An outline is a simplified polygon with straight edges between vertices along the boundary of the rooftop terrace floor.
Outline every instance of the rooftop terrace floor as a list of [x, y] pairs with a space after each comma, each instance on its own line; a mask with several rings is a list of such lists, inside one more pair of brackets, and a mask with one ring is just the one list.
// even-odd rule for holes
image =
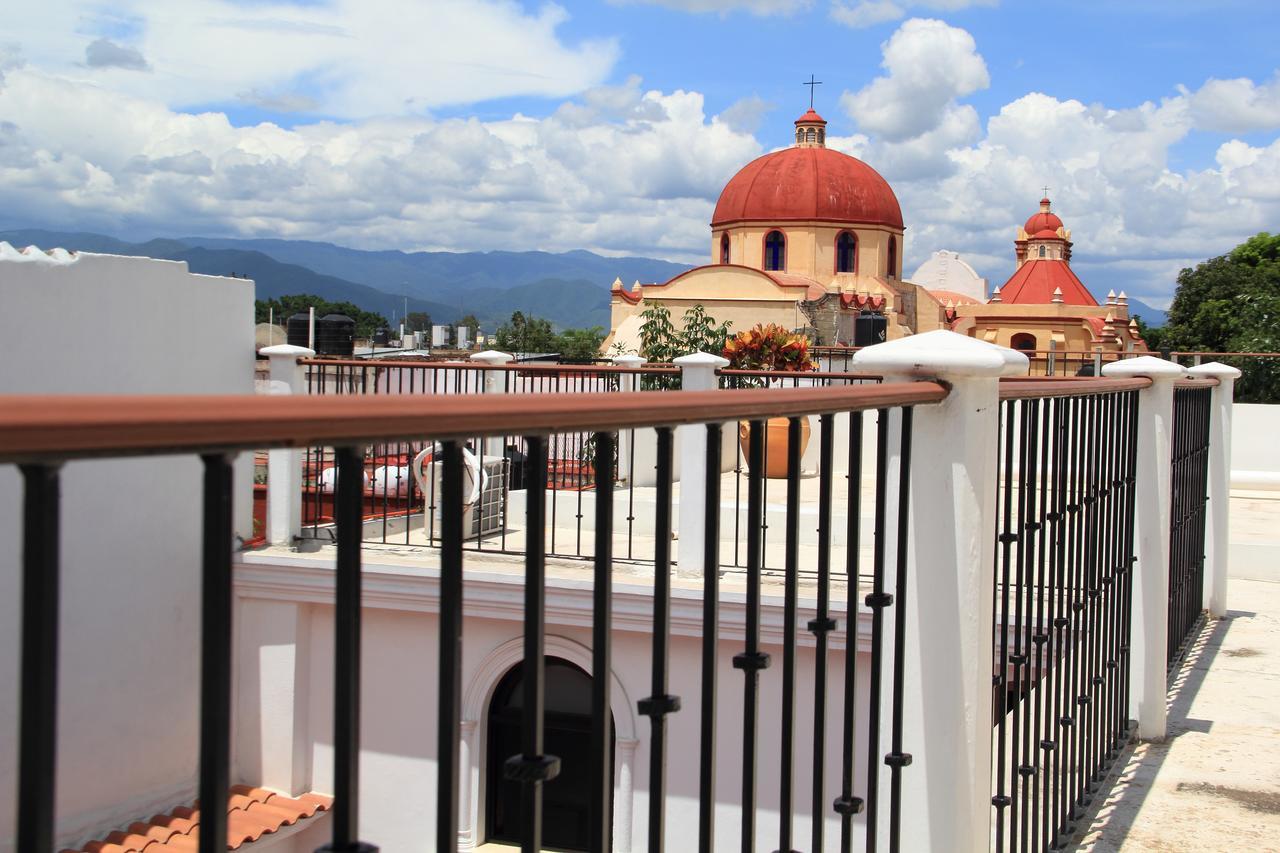
[[1138, 744], [1122, 768], [1117, 781], [1085, 831], [1078, 850], [1099, 853], [1139, 851], [1280, 851], [1280, 583], [1232, 578], [1229, 583], [1227, 618], [1207, 621], [1170, 684], [1168, 738], [1162, 743]]

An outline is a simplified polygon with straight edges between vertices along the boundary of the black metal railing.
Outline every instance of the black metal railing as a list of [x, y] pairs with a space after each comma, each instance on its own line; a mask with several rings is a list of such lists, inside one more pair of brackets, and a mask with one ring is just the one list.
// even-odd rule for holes
[[993, 700], [993, 850], [1034, 851], [1057, 849], [1069, 835], [1129, 736], [1129, 645], [1133, 583], [1138, 388], [1150, 383], [1140, 379], [1006, 383], [1002, 388], [995, 569]]
[[[866, 849], [876, 850], [877, 812], [888, 805], [888, 846], [898, 850], [902, 812], [901, 776], [911, 759], [903, 742], [905, 598], [912, 411], [914, 405], [940, 402], [948, 391], [936, 383], [920, 382], [866, 387], [622, 395], [546, 395], [534, 400], [458, 396], [450, 400], [328, 397], [10, 397], [0, 409], [0, 463], [18, 463], [24, 480], [22, 682], [17, 849], [38, 853], [54, 850], [57, 694], [59, 467], [65, 460], [162, 453], [200, 455], [204, 460], [199, 797], [204, 806], [198, 850], [204, 853], [226, 850], [225, 812], [214, 805], [228, 802], [231, 708], [232, 454], [264, 447], [332, 446], [337, 448], [332, 840], [324, 851], [375, 851], [360, 839], [359, 812], [361, 678], [362, 480], [367, 445], [413, 437], [439, 442], [442, 469], [439, 620], [436, 848], [453, 849], [457, 839], [464, 584], [463, 437], [504, 435], [518, 416], [526, 444], [525, 475], [532, 487], [526, 509], [529, 530], [546, 529], [547, 436], [568, 428], [587, 429], [607, 449], [621, 430], [650, 427], [658, 429], [659, 534], [670, 533], [674, 429], [677, 424], [706, 423], [705, 478], [720, 477], [721, 423], [748, 420], [758, 463], [765, 419], [785, 416], [793, 436], [803, 415], [819, 414], [823, 458], [831, 458], [834, 413], [878, 409], [874, 557], [870, 569], [871, 661], [865, 785], [858, 786], [854, 771], [859, 552], [852, 547], [846, 556], [845, 681], [842, 687], [841, 793], [828, 804], [821, 771], [828, 735], [823, 702], [813, 707], [813, 849], [821, 850], [824, 817], [839, 817], [842, 852], [854, 847], [854, 815], [865, 811]], [[795, 750], [799, 449], [793, 442], [788, 464], [786, 591], [780, 717], [760, 716], [761, 680], [771, 661], [761, 644], [763, 471], [755, 464], [749, 477], [746, 645], [733, 664], [744, 673], [741, 718], [741, 849], [755, 849], [759, 736], [764, 719], [780, 725], [781, 761], [765, 777], [778, 785], [780, 810], [779, 850], [791, 850], [797, 754]], [[698, 721], [682, 721], [679, 696], [669, 695], [670, 535], [660, 535], [654, 566], [651, 695], [637, 703], [651, 721], [648, 802], [649, 850], [664, 850], [666, 732], [682, 725], [700, 732], [699, 850], [715, 850], [716, 743], [721, 737], [715, 668], [719, 637], [717, 572], [707, 571], [703, 594], [702, 702]], [[541, 786], [554, 783], [559, 761], [543, 748], [546, 552], [542, 536], [532, 536], [525, 544], [523, 748], [505, 762], [505, 776], [523, 785], [522, 850], [541, 850]], [[607, 671], [613, 634], [610, 598], [612, 502], [597, 502], [593, 618], [593, 665]], [[610, 679], [593, 679], [591, 743], [601, 807], [591, 829], [591, 850], [609, 850]], [[819, 639], [816, 671], [826, 671], [826, 636], [836, 628], [830, 609], [830, 556], [819, 562], [820, 605], [808, 628]], [[887, 608], [892, 608], [894, 636], [888, 695], [882, 695]], [[851, 440], [850, 506], [858, 506], [861, 436]], [[889, 472], [890, 410], [900, 410], [898, 470]], [[720, 505], [709, 488], [703, 516], [708, 531], [719, 523]], [[595, 471], [597, 489], [612, 489], [611, 453]], [[821, 492], [829, 505], [834, 485], [833, 466], [823, 465]], [[881, 707], [889, 709], [889, 753], [881, 755]], [[882, 763], [891, 767], [887, 805], [877, 790]], [[897, 560], [892, 577], [885, 566], [886, 541], [895, 536]], [[707, 536], [707, 565], [717, 565], [718, 536]], [[891, 507], [886, 488], [891, 472], [900, 485]]]
[[1174, 389], [1172, 444], [1168, 626], [1167, 656], [1170, 669], [1177, 662], [1187, 641], [1194, 633], [1204, 611], [1204, 577], [1209, 435], [1211, 408], [1212, 380], [1186, 381]]

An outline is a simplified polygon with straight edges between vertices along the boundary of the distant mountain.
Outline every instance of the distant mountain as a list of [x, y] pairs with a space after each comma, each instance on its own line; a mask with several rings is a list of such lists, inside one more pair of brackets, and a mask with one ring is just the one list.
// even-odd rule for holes
[[1168, 320], [1167, 312], [1153, 307], [1133, 297], [1128, 298], [1130, 316], [1140, 316], [1143, 322], [1152, 327], [1164, 326]]
[[0, 239], [15, 245], [58, 246], [73, 250], [185, 260], [193, 272], [224, 275], [234, 273], [255, 279], [259, 299], [307, 292], [333, 301], [347, 301], [389, 317], [403, 314], [406, 294], [410, 311], [428, 311], [436, 322], [452, 322], [469, 313], [478, 317], [484, 330], [492, 331], [516, 310], [548, 319], [558, 328], [609, 326], [609, 287], [618, 276], [625, 281], [665, 281], [688, 267], [647, 258], [607, 258], [584, 250], [558, 254], [539, 252], [446, 253], [438, 252], [361, 251], [321, 242], [268, 239], [250, 240], [207, 238], [160, 239], [136, 244], [99, 234], [28, 229], [0, 232]]

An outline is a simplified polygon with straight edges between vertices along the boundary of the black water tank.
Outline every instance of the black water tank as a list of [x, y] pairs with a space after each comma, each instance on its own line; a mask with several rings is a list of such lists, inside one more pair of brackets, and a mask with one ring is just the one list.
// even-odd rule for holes
[[882, 314], [876, 314], [868, 312], [863, 312], [855, 319], [854, 340], [854, 345], [858, 347], [867, 346], [884, 342], [887, 335], [887, 318]]
[[290, 316], [286, 321], [287, 337], [287, 343], [292, 346], [309, 347], [309, 331], [310, 317], [309, 312], [303, 311]]
[[389, 329], [385, 327], [383, 327], [376, 330], [373, 335], [373, 345], [378, 346], [388, 346], [390, 342], [390, 337], [391, 333]]
[[323, 355], [351, 357], [354, 353], [355, 321], [349, 317], [339, 314], [329, 314], [319, 319], [316, 324], [315, 347], [317, 354]]

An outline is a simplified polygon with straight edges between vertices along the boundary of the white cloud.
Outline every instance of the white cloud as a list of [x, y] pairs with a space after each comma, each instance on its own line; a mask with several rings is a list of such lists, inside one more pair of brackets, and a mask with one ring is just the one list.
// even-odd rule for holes
[[988, 70], [971, 35], [966, 31], [933, 19], [913, 19], [906, 22], [882, 45], [883, 55], [882, 67], [888, 72], [856, 93], [844, 92], [840, 104], [864, 131], [890, 141], [902, 141], [929, 132], [940, 126], [954, 107], [955, 99], [989, 86]]
[[[521, 95], [565, 97], [605, 81], [620, 54], [614, 39], [596, 39], [568, 45], [558, 33], [569, 13], [551, 2], [530, 13], [513, 0], [434, 0], [430, 3], [407, 3], [396, 0], [336, 0], [311, 6], [275, 0], [250, 5], [234, 0], [186, 0], [180, 3], [121, 0], [113, 5], [114, 14], [104, 18], [96, 0], [40, 5], [8, 24], [5, 37], [21, 41], [26, 57], [37, 67], [175, 107], [233, 103], [245, 93], [264, 93], [267, 99], [312, 99], [319, 114], [350, 118], [423, 112], [437, 106]], [[129, 21], [128, 48], [110, 40], [123, 20]], [[150, 64], [153, 74], [127, 73], [138, 61]], [[137, 57], [129, 65], [124, 54]]]
[[1000, 0], [899, 0], [831, 0], [830, 17], [837, 22], [856, 29], [866, 28], [890, 21], [901, 19], [912, 9], [952, 12], [978, 6], [996, 6]]
[[738, 100], [724, 110], [717, 116], [717, 120], [724, 122], [734, 131], [753, 134], [758, 130], [766, 114], [774, 109], [775, 105], [764, 100], [758, 96], [752, 95]]
[[788, 15], [811, 8], [813, 0], [610, 0], [616, 5], [655, 5], [684, 12], [699, 13], [713, 12], [723, 14], [738, 11], [745, 11], [759, 16]]
[[1191, 110], [1198, 127], [1210, 130], [1237, 133], [1280, 128], [1280, 71], [1269, 82], [1258, 86], [1247, 78], [1226, 80], [1210, 79], [1198, 91], [1191, 93], [1184, 87], [1180, 90], [1189, 97]]
[[151, 70], [142, 54], [136, 49], [118, 44], [107, 38], [98, 38], [87, 45], [85, 49], [85, 63], [90, 68], [119, 68], [127, 70], [142, 71]]

